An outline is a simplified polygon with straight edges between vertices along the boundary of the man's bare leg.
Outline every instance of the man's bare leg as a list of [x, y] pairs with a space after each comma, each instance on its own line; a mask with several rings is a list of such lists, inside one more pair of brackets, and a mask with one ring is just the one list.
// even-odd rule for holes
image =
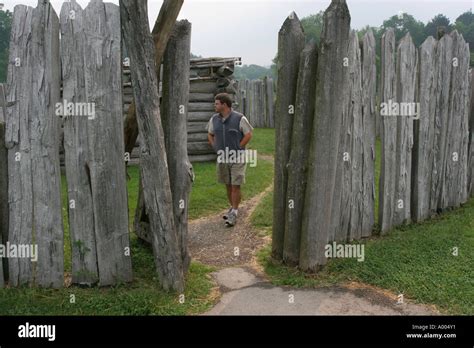
[[233, 206], [232, 195], [232, 185], [228, 184], [226, 184], [227, 194], [228, 199], [230, 206]]
[[241, 193], [240, 186], [236, 185], [232, 185], [232, 205], [233, 209], [238, 210], [239, 205], [241, 200]]

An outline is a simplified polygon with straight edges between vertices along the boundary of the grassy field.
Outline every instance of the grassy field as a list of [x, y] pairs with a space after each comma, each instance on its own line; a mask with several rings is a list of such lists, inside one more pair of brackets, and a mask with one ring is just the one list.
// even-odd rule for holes
[[[0, 289], [0, 315], [181, 315], [201, 313], [211, 308], [215, 301], [211, 290], [213, 286], [209, 275], [214, 269], [196, 262], [192, 263], [186, 280], [185, 301], [181, 304], [177, 293], [170, 293], [160, 290], [154, 267], [152, 250], [138, 240], [135, 234], [130, 233], [134, 281], [130, 284], [125, 284], [104, 288], [82, 288], [74, 286], [58, 290], [31, 288], [11, 289]], [[224, 186], [216, 184], [215, 163], [200, 163], [194, 165], [195, 176], [190, 205], [190, 219], [196, 218], [219, 212], [228, 206]], [[248, 199], [262, 191], [271, 184], [273, 176], [273, 166], [271, 162], [259, 159], [257, 167], [247, 167], [247, 183], [244, 188], [244, 199]], [[67, 211], [67, 194], [66, 181], [63, 176], [62, 185], [63, 215], [65, 226], [65, 271], [70, 274], [71, 270], [71, 252]], [[274, 143], [273, 132], [265, 129], [256, 129], [250, 146], [262, 153], [269, 153]], [[128, 171], [130, 178], [128, 186], [130, 227], [132, 224], [137, 200], [139, 171], [138, 167], [130, 167]]]
[[[270, 246], [259, 252], [259, 259], [274, 284], [298, 287], [313, 287], [339, 284], [351, 281], [358, 281], [387, 289], [419, 303], [435, 304], [443, 314], [474, 314], [474, 199], [463, 207], [444, 214], [432, 220], [397, 228], [386, 237], [374, 237], [365, 241], [365, 262], [359, 262], [354, 259], [331, 259], [322, 271], [315, 275], [308, 275], [274, 261], [270, 257]], [[271, 235], [272, 225], [272, 193], [268, 193], [251, 217], [252, 224]], [[380, 143], [377, 143], [377, 183], [380, 173]], [[453, 255], [453, 248], [458, 248], [458, 256]], [[378, 194], [376, 194], [376, 206], [378, 210]]]

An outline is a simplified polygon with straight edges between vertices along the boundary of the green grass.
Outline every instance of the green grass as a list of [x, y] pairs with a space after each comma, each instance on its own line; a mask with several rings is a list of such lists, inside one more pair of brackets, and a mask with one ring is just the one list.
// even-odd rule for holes
[[268, 128], [256, 128], [253, 132], [253, 136], [250, 142], [247, 147], [247, 149], [256, 149], [259, 154], [266, 155], [274, 155], [275, 151], [275, 130]]
[[[216, 171], [216, 164], [213, 162], [197, 163], [193, 164], [195, 176], [195, 180], [191, 194], [189, 214], [190, 219], [211, 215], [228, 208], [229, 204], [227, 198], [225, 186], [221, 184], [217, 184]], [[246, 182], [242, 187], [242, 200], [250, 199], [264, 190], [273, 182], [273, 162], [259, 158], [256, 167], [251, 167], [247, 164], [246, 178]], [[270, 155], [274, 153], [274, 129], [267, 129], [259, 128], [254, 130], [252, 139], [247, 149], [256, 149], [258, 154]]]
[[[155, 270], [152, 251], [150, 247], [141, 243], [133, 232], [130, 236], [132, 262], [134, 279], [132, 283], [102, 288], [83, 288], [75, 286], [61, 289], [17, 288], [0, 289], [0, 315], [188, 315], [201, 313], [211, 308], [215, 300], [210, 296], [213, 285], [208, 274], [216, 269], [194, 262], [192, 263], [186, 278], [186, 288], [184, 294], [184, 303], [180, 303], [178, 294], [174, 292], [166, 292], [160, 289]], [[67, 190], [65, 176], [62, 177], [62, 194], [65, 235], [64, 251], [65, 255], [65, 271], [71, 273], [71, 250], [67, 211]], [[130, 167], [129, 172], [132, 179], [128, 181], [129, 204], [130, 217], [133, 218], [136, 205], [138, 184], [138, 167]], [[75, 298], [75, 303], [70, 303], [72, 294]]]
[[[316, 274], [311, 275], [300, 272], [297, 268], [288, 267], [270, 258], [270, 245], [260, 251], [258, 257], [266, 272], [274, 284], [298, 287], [315, 287], [339, 284], [351, 281], [357, 281], [390, 290], [396, 294], [400, 294], [419, 303], [435, 304], [442, 313], [453, 314], [474, 314], [474, 198], [461, 208], [446, 213], [431, 220], [397, 228], [385, 237], [376, 237], [363, 241], [365, 245], [365, 262], [359, 262], [355, 259], [331, 259], [323, 270]], [[272, 195], [268, 193], [251, 217], [252, 224], [266, 233], [271, 235], [272, 223]], [[377, 146], [376, 179], [378, 183], [380, 173], [380, 141]], [[455, 246], [460, 251], [458, 256], [451, 255]], [[378, 192], [376, 198], [376, 207], [378, 207]]]
[[[132, 283], [103, 288], [82, 288], [75, 286], [61, 289], [15, 288], [0, 289], [0, 315], [185, 315], [202, 313], [211, 308], [215, 301], [211, 293], [213, 285], [208, 274], [216, 269], [196, 262], [192, 263], [186, 279], [185, 301], [181, 305], [178, 293], [162, 291], [156, 277], [152, 249], [139, 241], [135, 234], [131, 232], [130, 237], [134, 279]], [[190, 212], [191, 219], [218, 212], [228, 206], [224, 186], [216, 183], [215, 163], [193, 164], [196, 177], [191, 195]], [[244, 199], [250, 198], [267, 188], [271, 184], [273, 176], [273, 165], [271, 161], [259, 159], [257, 167], [247, 169], [247, 184], [243, 187]], [[135, 210], [137, 204], [139, 168], [134, 165], [128, 168], [130, 178], [128, 182], [128, 196], [130, 229], [132, 230]], [[65, 259], [65, 272], [71, 273], [71, 250], [67, 208], [67, 190], [66, 179], [62, 176], [62, 194], [65, 237], [64, 245]], [[274, 142], [273, 133], [265, 129], [256, 129], [252, 143], [252, 148], [269, 155]], [[75, 303], [70, 303], [72, 294], [75, 298]]]

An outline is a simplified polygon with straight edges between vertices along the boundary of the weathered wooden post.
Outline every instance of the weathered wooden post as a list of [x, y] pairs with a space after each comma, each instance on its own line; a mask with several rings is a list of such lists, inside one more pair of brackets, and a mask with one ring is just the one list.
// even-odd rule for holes
[[471, 69], [470, 74], [470, 120], [469, 124], [470, 134], [470, 144], [469, 148], [470, 153], [469, 158], [469, 187], [468, 191], [471, 197], [474, 196], [474, 69]]
[[[340, 146], [342, 117], [344, 106], [341, 100], [346, 100], [340, 95], [347, 92], [346, 84], [348, 72], [344, 63], [347, 59], [350, 25], [350, 14], [345, 0], [333, 0], [324, 15], [324, 22], [321, 36], [320, 47], [325, 47], [319, 54], [318, 61], [315, 116], [308, 159], [309, 165], [303, 217], [300, 253], [300, 269], [307, 271], [317, 271], [320, 265], [324, 265], [327, 261], [324, 251], [331, 229], [331, 218], [335, 186], [340, 183], [336, 181], [338, 163], [343, 160], [340, 156]], [[273, 206], [277, 207], [278, 199]], [[277, 149], [282, 145], [277, 143]], [[278, 187], [277, 181], [274, 189]]]
[[265, 115], [266, 115], [264, 127], [269, 128], [273, 128], [274, 126], [274, 121], [273, 123], [274, 115], [274, 102], [273, 79], [270, 77], [266, 76], [264, 79], [264, 95], [266, 108]]
[[360, 238], [362, 234], [362, 212], [365, 208], [370, 211], [370, 207], [363, 207], [364, 188], [363, 183], [364, 147], [364, 142], [362, 104], [362, 65], [361, 51], [357, 33], [353, 29], [350, 33], [347, 56], [348, 60], [345, 65], [348, 72], [347, 92], [343, 91], [345, 113], [344, 111], [341, 133], [343, 141], [340, 145], [338, 168], [342, 167], [342, 185], [336, 185], [334, 192], [334, 203], [337, 203], [337, 197], [338, 187], [342, 187], [342, 194], [340, 194], [340, 211], [333, 203], [332, 224], [334, 229], [330, 232], [329, 241], [343, 242]]
[[[381, 167], [379, 193], [379, 222], [381, 233], [385, 234], [392, 228], [396, 205], [395, 194], [396, 178], [394, 174], [397, 172], [396, 152], [397, 140], [397, 118], [384, 113], [381, 106], [380, 114], [382, 147], [381, 156]], [[391, 101], [395, 101], [396, 92], [395, 53], [395, 32], [391, 27], [382, 35], [381, 52], [381, 81], [380, 85], [381, 99], [381, 105], [387, 106]]]
[[397, 166], [396, 171], [391, 174], [396, 176], [395, 194], [396, 206], [393, 221], [394, 225], [399, 225], [409, 222], [411, 218], [411, 187], [413, 135], [413, 118], [417, 116], [413, 112], [415, 108], [408, 107], [415, 104], [415, 89], [417, 78], [417, 51], [409, 33], [407, 33], [400, 41], [397, 51], [396, 73], [397, 79], [397, 100], [399, 107], [399, 115], [397, 115], [397, 143], [396, 147], [397, 161]]
[[453, 41], [453, 49], [451, 77], [451, 87], [449, 103], [446, 155], [445, 183], [443, 187], [443, 196], [441, 200], [442, 207], [459, 207], [461, 203], [465, 203], [468, 197], [467, 190], [467, 177], [468, 173], [467, 164], [468, 160], [469, 126], [469, 64], [470, 56], [468, 44], [464, 40], [462, 36], [456, 30], [449, 34]]
[[[153, 28], [152, 34], [155, 48], [155, 66], [158, 67], [157, 74], [159, 84], [161, 77], [159, 77], [160, 73], [159, 68], [161, 65], [166, 46], [180, 11], [185, 0], [164, 0], [160, 9], [159, 14]], [[136, 109], [134, 100], [132, 100], [124, 122], [125, 146], [125, 151], [131, 154], [138, 138], [139, 130], [137, 123]]]
[[[128, 214], [123, 132], [122, 103], [120, 13], [118, 5], [104, 3], [100, 0], [90, 1], [84, 11], [75, 1], [63, 4], [61, 15], [61, 51], [63, 74], [63, 105], [71, 105], [75, 110], [65, 109], [64, 122], [65, 138], [66, 170], [68, 189], [69, 216], [72, 250], [72, 273], [73, 283], [91, 285], [97, 283], [101, 286], [115, 285], [119, 282], [128, 282], [132, 280], [132, 270], [128, 229]], [[77, 113], [79, 106], [84, 106], [81, 111], [88, 111]]]
[[63, 284], [63, 229], [60, 187], [59, 140], [59, 119], [54, 110], [60, 94], [59, 23], [56, 13], [48, 1], [39, 1], [36, 9], [18, 4], [15, 8], [13, 18], [11, 35], [8, 74], [8, 91], [7, 102], [16, 102], [6, 114], [6, 145], [8, 149], [9, 201], [10, 205], [9, 224], [9, 242], [18, 245], [27, 245], [31, 252], [37, 247], [37, 261], [33, 269], [34, 258], [9, 258], [9, 279], [12, 286], [36, 283], [38, 286], [60, 288]]
[[418, 99], [420, 104], [419, 113], [419, 119], [415, 121], [414, 126], [413, 170], [412, 219], [417, 222], [427, 219], [431, 214], [430, 204], [432, 181], [432, 177], [437, 174], [433, 171], [433, 163], [435, 151], [435, 139], [436, 135], [434, 131], [436, 122], [435, 118], [437, 105], [435, 95], [437, 86], [436, 85], [439, 65], [438, 67], [436, 63], [435, 55], [437, 44], [436, 40], [430, 36], [425, 41], [419, 49], [419, 86]]
[[163, 130], [161, 121], [159, 104], [158, 81], [156, 72], [154, 43], [149, 28], [147, 9], [147, 1], [139, 0], [120, 0], [122, 33], [130, 58], [133, 87], [139, 130], [142, 136], [143, 142], [141, 148], [140, 167], [145, 205], [149, 216], [153, 247], [157, 270], [163, 288], [184, 291], [184, 278], [183, 265], [174, 218], [173, 205]]
[[[0, 83], [0, 197], [2, 197], [0, 200], [0, 245], [6, 243], [8, 235], [8, 171], [7, 167], [8, 163], [8, 153], [5, 144], [5, 129], [4, 116], [6, 113], [6, 103], [4, 85]], [[7, 267], [6, 259], [0, 257], [0, 288], [4, 287], [4, 281], [7, 272], [6, 265]]]
[[310, 139], [312, 130], [315, 107], [315, 100], [316, 78], [318, 51], [317, 45], [314, 41], [310, 41], [301, 53], [295, 106], [295, 110], [292, 134], [291, 150], [288, 163], [288, 182], [286, 202], [288, 202], [288, 207], [286, 211], [283, 259], [287, 264], [297, 265], [299, 260], [299, 256], [303, 210], [307, 176], [307, 165]]
[[275, 167], [274, 190], [273, 230], [272, 235], [272, 256], [276, 259], [282, 259], [283, 255], [284, 241], [286, 208], [289, 202], [286, 202], [288, 177], [287, 166], [290, 152], [292, 128], [296, 98], [297, 83], [300, 58], [300, 54], [304, 47], [305, 42], [305, 38], [302, 25], [294, 11], [285, 21], [279, 33], [278, 50], [278, 76], [277, 97], [275, 109]]
[[376, 44], [373, 32], [370, 29], [364, 36], [362, 40], [362, 105], [363, 163], [361, 168], [362, 172], [362, 182], [363, 188], [361, 216], [361, 237], [367, 237], [371, 236], [375, 220], [375, 184], [376, 124]]
[[190, 53], [191, 37], [191, 23], [185, 20], [177, 22], [169, 41], [163, 60], [163, 76], [162, 117], [169, 171], [173, 204], [174, 217], [185, 273], [189, 267], [191, 258], [190, 257], [187, 243], [188, 227], [188, 215], [189, 197], [194, 179], [193, 168], [188, 158], [187, 143], [187, 123], [189, 92]]

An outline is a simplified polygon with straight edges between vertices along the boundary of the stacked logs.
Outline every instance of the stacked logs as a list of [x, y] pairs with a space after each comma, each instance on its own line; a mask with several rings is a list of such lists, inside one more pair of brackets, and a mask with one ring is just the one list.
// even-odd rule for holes
[[216, 156], [214, 151], [208, 143], [206, 125], [214, 113], [214, 96], [219, 93], [229, 93], [236, 101], [237, 85], [233, 78], [234, 70], [236, 64], [240, 64], [240, 58], [198, 58], [196, 59], [191, 59], [190, 70], [190, 88], [188, 114], [188, 152], [191, 162], [201, 162], [214, 160]]
[[[224, 92], [230, 94], [236, 101], [237, 88], [237, 84], [233, 77], [235, 66], [240, 64], [241, 58], [236, 57], [226, 58], [196, 58], [190, 60], [190, 91], [189, 96], [187, 129], [188, 135], [188, 154], [191, 162], [202, 162], [215, 160], [216, 156], [212, 148], [208, 143], [206, 125], [214, 113], [214, 98], [216, 94]], [[123, 69], [123, 112], [125, 117], [133, 100], [132, 87], [130, 76], [130, 69], [126, 60]], [[139, 157], [138, 143], [131, 155], [132, 162]], [[238, 104], [236, 103], [234, 108], [238, 109]], [[160, 97], [161, 95], [161, 85], [160, 87]]]

